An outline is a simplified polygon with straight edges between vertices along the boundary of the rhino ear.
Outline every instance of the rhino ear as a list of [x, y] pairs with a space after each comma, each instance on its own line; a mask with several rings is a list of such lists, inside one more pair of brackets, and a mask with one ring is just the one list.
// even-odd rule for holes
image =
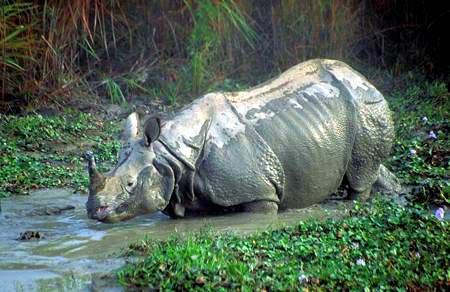
[[144, 137], [145, 145], [148, 146], [159, 138], [161, 130], [161, 121], [159, 117], [152, 117], [148, 119], [147, 120], [144, 125]]
[[131, 139], [136, 137], [138, 133], [139, 123], [139, 118], [137, 112], [132, 112], [125, 121], [123, 127], [121, 138], [123, 141], [127, 141]]

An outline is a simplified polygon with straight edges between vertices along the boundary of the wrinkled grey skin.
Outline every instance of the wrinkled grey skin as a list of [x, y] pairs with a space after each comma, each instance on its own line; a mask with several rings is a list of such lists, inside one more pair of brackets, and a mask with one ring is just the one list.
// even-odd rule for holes
[[318, 59], [302, 63], [286, 71], [277, 78], [245, 91], [212, 93], [201, 97], [172, 116], [151, 119], [141, 128], [137, 113], [130, 114], [124, 126], [122, 148], [117, 166], [106, 174], [100, 174], [95, 168], [95, 162], [90, 155], [90, 195], [86, 205], [89, 217], [106, 222], [115, 222], [131, 218], [138, 215], [162, 211], [173, 217], [228, 211], [272, 212], [288, 208], [301, 208], [322, 201], [327, 198], [343, 184], [347, 185], [350, 199], [367, 199], [374, 183], [381, 189], [396, 190], [398, 185], [381, 163], [389, 154], [394, 136], [393, 125], [389, 108], [384, 98], [365, 78], [345, 64], [339, 61]]

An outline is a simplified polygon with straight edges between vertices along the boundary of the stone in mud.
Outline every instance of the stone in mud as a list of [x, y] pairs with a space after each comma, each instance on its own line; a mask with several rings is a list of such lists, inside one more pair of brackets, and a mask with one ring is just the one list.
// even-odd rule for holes
[[45, 238], [44, 234], [42, 232], [36, 231], [26, 231], [22, 233], [21, 233], [18, 239], [19, 240], [24, 241], [37, 240]]

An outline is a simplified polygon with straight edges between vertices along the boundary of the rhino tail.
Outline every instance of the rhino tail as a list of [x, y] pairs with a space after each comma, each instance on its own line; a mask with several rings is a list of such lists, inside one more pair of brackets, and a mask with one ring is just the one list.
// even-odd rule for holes
[[402, 193], [403, 192], [403, 188], [400, 179], [383, 165], [381, 165], [379, 169], [379, 174], [377, 179], [373, 185], [372, 188], [372, 193], [382, 192], [383, 193], [391, 195], [397, 195]]

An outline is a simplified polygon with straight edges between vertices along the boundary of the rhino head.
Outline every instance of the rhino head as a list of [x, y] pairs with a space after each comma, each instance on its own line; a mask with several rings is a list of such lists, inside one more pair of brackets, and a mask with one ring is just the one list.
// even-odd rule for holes
[[117, 165], [107, 173], [102, 174], [97, 170], [92, 153], [87, 153], [89, 176], [90, 180], [88, 200], [86, 204], [87, 213], [90, 218], [111, 223], [129, 219], [142, 214], [157, 212], [164, 209], [169, 203], [170, 197], [174, 188], [174, 173], [166, 160], [162, 157], [157, 157], [154, 150], [154, 142], [158, 139], [161, 126], [159, 118], [151, 118], [146, 121], [143, 133], [139, 134], [139, 119], [137, 113], [132, 113], [125, 121], [122, 133], [122, 147]]

